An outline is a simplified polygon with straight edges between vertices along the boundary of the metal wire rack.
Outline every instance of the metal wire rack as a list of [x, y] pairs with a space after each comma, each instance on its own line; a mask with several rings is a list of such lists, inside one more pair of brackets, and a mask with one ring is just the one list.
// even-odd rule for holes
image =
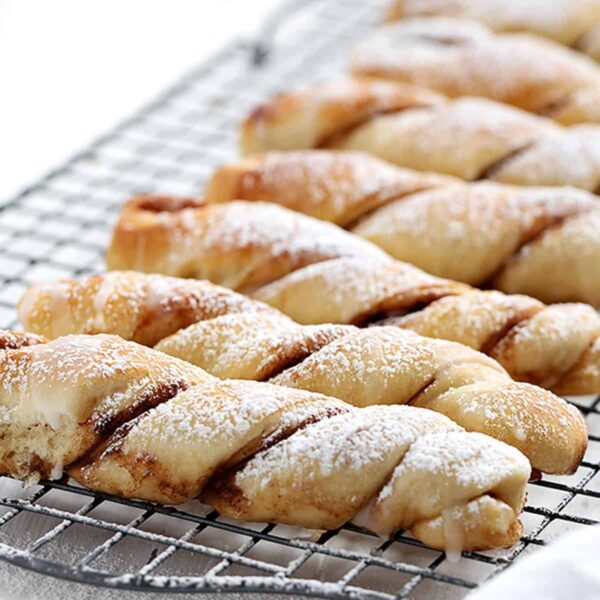
[[[529, 554], [566, 529], [597, 523], [600, 515], [600, 398], [577, 399], [590, 427], [589, 447], [584, 461], [574, 476], [559, 478], [549, 477], [529, 485], [529, 502], [524, 515], [525, 534], [511, 550], [467, 553], [458, 563], [449, 562], [443, 553], [428, 549], [404, 532], [384, 541], [351, 524], [313, 540], [298, 539], [293, 528], [263, 524], [243, 524], [225, 519], [196, 501], [180, 507], [162, 507], [91, 492], [64, 481], [46, 482], [24, 489], [12, 479], [0, 479], [0, 558], [18, 566], [62, 578], [105, 586], [138, 590], [274, 592], [332, 598], [376, 599], [425, 598], [461, 598], [482, 581], [504, 569], [521, 555]], [[289, 2], [277, 12], [256, 44], [240, 41], [231, 43], [139, 112], [16, 197], [0, 203], [0, 327], [15, 327], [14, 305], [28, 283], [103, 270], [103, 252], [119, 206], [129, 196], [138, 192], [197, 193], [215, 166], [234, 157], [237, 124], [246, 111], [264, 97], [304, 81], [321, 79], [340, 70], [350, 45], [378, 21], [386, 0], [314, 0]]]

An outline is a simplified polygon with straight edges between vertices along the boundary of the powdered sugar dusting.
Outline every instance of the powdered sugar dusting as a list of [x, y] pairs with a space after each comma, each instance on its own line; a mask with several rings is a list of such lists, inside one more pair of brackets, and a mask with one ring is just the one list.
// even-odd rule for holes
[[330, 418], [298, 432], [283, 442], [253, 457], [236, 477], [236, 483], [243, 486], [243, 480], [254, 479], [260, 487], [265, 487], [276, 477], [279, 470], [297, 462], [308, 463], [312, 467], [305, 472], [308, 480], [317, 480], [343, 470], [349, 477], [357, 476], [364, 469], [383, 460], [389, 453], [396, 452], [399, 459], [420, 429], [459, 429], [451, 421], [432, 412], [402, 406], [386, 407], [377, 406], [354, 410], [343, 415]]
[[287, 370], [273, 380], [274, 383], [299, 387], [321, 383], [323, 391], [360, 406], [389, 403], [404, 404], [433, 379], [436, 368], [433, 355], [427, 341], [400, 329], [383, 327], [355, 331], [333, 341], [298, 365]]
[[225, 452], [228, 459], [250, 442], [248, 435], [260, 440], [288, 428], [294, 428], [304, 421], [322, 417], [329, 411], [347, 411], [349, 406], [336, 400], [301, 391], [292, 392], [284, 388], [255, 382], [237, 382], [232, 380], [206, 383], [195, 386], [149, 412], [127, 435], [125, 447], [133, 449], [143, 447], [148, 443], [148, 436], [151, 431], [151, 444], [158, 448], [162, 447], [170, 450], [193, 443], [197, 453], [199, 444], [208, 449], [215, 444], [220, 448], [217, 452]]
[[[97, 276], [61, 281], [41, 286], [33, 285], [26, 292], [21, 303], [20, 318], [27, 327], [49, 336], [73, 333], [111, 333], [146, 344], [156, 343], [156, 336], [173, 334], [172, 328], [197, 320], [209, 319], [222, 314], [249, 312], [258, 313], [270, 313], [275, 312], [266, 305], [206, 281], [185, 280], [156, 274], [148, 274], [125, 271], [114, 271]], [[68, 304], [68, 310], [58, 314], [58, 307]], [[48, 291], [55, 300], [48, 301]], [[60, 318], [60, 331], [56, 326]], [[144, 330], [150, 324], [150, 331]]]
[[[440, 184], [446, 180], [442, 177], [415, 173], [398, 169], [367, 154], [355, 152], [335, 152], [315, 150], [307, 150], [286, 153], [270, 152], [262, 156], [245, 160], [231, 168], [223, 167], [223, 176], [231, 170], [233, 177], [237, 177], [235, 188], [236, 198], [263, 199], [293, 209], [314, 217], [344, 225], [364, 212], [384, 203], [391, 197], [399, 196], [415, 190]], [[222, 173], [218, 172], [212, 185], [216, 185]]]
[[336, 228], [320, 222], [309, 220], [297, 214], [267, 203], [247, 204], [243, 202], [233, 202], [217, 208], [209, 215], [203, 227], [205, 231], [201, 244], [207, 248], [218, 246], [225, 251], [237, 248], [246, 248], [267, 243], [273, 254], [301, 254], [308, 251], [327, 256], [335, 256], [365, 252], [370, 255], [379, 253], [366, 244], [356, 244], [354, 240]]
[[310, 354], [331, 341], [352, 331], [353, 327], [340, 325], [302, 326], [298, 325], [286, 317], [275, 313], [271, 315], [241, 314], [225, 315], [193, 325], [158, 343], [157, 349], [190, 361], [206, 369], [211, 373], [220, 377], [262, 379], [285, 367], [290, 360], [294, 361]]
[[387, 484], [382, 490], [378, 497], [379, 502], [392, 495], [397, 481], [405, 476], [406, 472], [418, 472], [434, 480], [438, 477], [449, 478], [457, 485], [469, 489], [486, 490], [491, 482], [495, 481], [499, 474], [519, 470], [529, 474], [529, 464], [523, 455], [516, 449], [478, 433], [465, 434], [453, 432], [434, 433], [423, 436], [415, 440]]
[[[553, 69], [545, 59], [547, 49], [542, 40], [535, 63], [511, 49], [494, 57], [480, 56], [474, 67], [480, 85], [489, 87], [487, 95], [480, 89], [456, 91], [454, 78], [470, 81], [463, 63], [477, 60], [470, 56], [470, 46], [461, 47], [467, 56], [441, 68], [437, 63], [439, 57], [449, 57], [455, 49], [443, 44], [427, 43], [417, 36], [416, 44], [423, 42], [423, 52], [432, 52], [435, 59], [428, 75], [434, 79], [447, 78], [450, 96], [464, 96], [452, 101], [431, 103], [424, 108], [420, 102], [405, 100], [394, 113], [393, 106], [382, 113], [374, 112], [348, 130], [344, 123], [337, 124], [330, 146], [344, 149], [365, 151], [403, 167], [457, 176], [471, 181], [484, 177], [518, 185], [572, 185], [595, 192], [600, 182], [600, 128], [594, 123], [563, 128], [546, 119], [488, 99], [481, 96], [506, 98], [512, 94], [516, 101], [525, 97], [536, 98], [544, 105], [561, 100], [569, 91], [579, 94], [600, 92], [600, 80], [597, 67], [593, 66], [595, 87], [579, 89], [575, 73], [589, 70], [565, 66], [564, 57], [560, 56]], [[323, 195], [327, 189], [322, 180], [311, 188], [317, 200], [306, 199], [311, 214], [340, 223], [343, 200], [333, 193], [326, 207]], [[335, 88], [343, 83], [336, 81], [311, 87], [310, 92], [321, 110], [337, 114], [339, 98], [321, 93], [323, 87]], [[532, 72], [536, 73], [536, 83], [544, 93], [523, 95], [522, 84]], [[509, 76], [492, 66], [494, 62], [504, 61], [524, 76]], [[288, 131], [287, 148], [315, 148], [315, 143], [307, 145]], [[283, 201], [303, 210], [292, 191], [282, 190]], [[367, 80], [360, 83], [373, 97], [380, 93], [377, 82]], [[288, 95], [297, 99], [306, 96], [307, 90], [299, 90]], [[243, 179], [251, 188], [256, 181], [253, 175]], [[401, 69], [396, 57], [389, 60], [393, 69]], [[401, 93], [405, 84], [387, 82]], [[277, 144], [266, 144], [263, 150], [278, 149]], [[416, 63], [406, 60], [406, 70]], [[447, 35], [451, 38], [456, 33], [452, 27]], [[589, 111], [598, 103], [589, 101]], [[339, 186], [344, 186], [343, 177], [339, 177]], [[542, 111], [543, 107], [524, 107]], [[385, 37], [385, 29], [376, 35]], [[590, 121], [598, 121], [592, 112]], [[265, 186], [268, 196], [273, 193]], [[400, 56], [406, 57], [403, 47]]]
[[405, 17], [445, 16], [478, 21], [496, 31], [529, 31], [546, 36], [566, 45], [573, 45], [590, 28], [600, 19], [600, 6], [596, 0], [553, 0], [549, 2], [545, 0], [487, 0], [483, 2], [479, 0], [397, 0], [394, 4], [394, 18]]
[[[506, 386], [499, 387], [491, 393], [486, 393], [482, 388], [481, 392], [486, 401], [483, 405], [478, 401], [477, 389], [466, 387], [456, 394], [456, 400], [463, 408], [466, 414], [483, 411], [483, 415], [489, 427], [498, 426], [512, 430], [516, 438], [523, 443], [526, 439], [532, 442], [534, 436], [538, 439], [550, 438], [564, 442], [568, 442], [572, 435], [571, 426], [573, 420], [579, 421], [580, 416], [576, 408], [559, 398], [551, 395], [547, 392], [538, 393], [537, 388], [528, 384], [519, 384], [508, 382]], [[544, 418], [535, 418], [535, 410], [543, 410]]]
[[[159, 215], [163, 220], [168, 221], [171, 234], [168, 252], [169, 274], [180, 274], [184, 269], [189, 275], [190, 264], [194, 264], [194, 276], [207, 278], [234, 288], [269, 281], [269, 275], [262, 264], [265, 260], [276, 261], [280, 268], [297, 268], [307, 263], [334, 257], [348, 255], [378, 256], [382, 254], [376, 247], [357, 239], [329, 224], [316, 221], [278, 206], [266, 203], [251, 203], [238, 201], [225, 204], [211, 205], [198, 209], [187, 209], [176, 214], [166, 213]], [[225, 262], [221, 271], [214, 259], [220, 256], [235, 256], [236, 252], [246, 260], [245, 267], [233, 275]], [[192, 216], [186, 219], [180, 215], [187, 212]], [[259, 264], [264, 268], [259, 271]]]
[[[557, 227], [559, 222], [575, 215], [600, 211], [595, 199], [584, 191], [567, 188], [517, 188], [488, 183], [464, 185], [454, 185], [418, 193], [391, 203], [375, 211], [364, 219], [353, 231], [380, 246], [396, 258], [407, 261], [433, 274], [477, 285], [489, 279], [517, 252], [524, 253], [529, 245], [533, 244], [546, 229]], [[578, 242], [574, 239], [567, 239], [564, 243], [570, 247]], [[593, 220], [590, 229], [594, 229]]]
[[[447, 293], [455, 286], [461, 290], [461, 285], [433, 277], [410, 265], [386, 259], [361, 258], [344, 258], [316, 263], [295, 272], [271, 285], [258, 290], [254, 296], [277, 307], [277, 294], [301, 285], [310, 286], [313, 294], [318, 293], [323, 300], [321, 321], [351, 322], [359, 316], [368, 315], [388, 300], [390, 310], [399, 309], [405, 305], [412, 306], [418, 302], [419, 295], [428, 298], [433, 290], [438, 289], [440, 294]], [[290, 314], [291, 318], [301, 319], [301, 315]]]
[[102, 404], [103, 411], [110, 412], [112, 406], [119, 406], [130, 397], [127, 390], [130, 383], [141, 389], [152, 382], [185, 381], [193, 382], [200, 381], [208, 377], [204, 372], [188, 364], [166, 357], [160, 362], [144, 348], [112, 336], [99, 335], [95, 336], [66, 336], [50, 342], [3, 354], [1, 386], [5, 396], [2, 400], [2, 405], [14, 407], [10, 418], [27, 423], [40, 421], [57, 430], [65, 423], [79, 423], [88, 418], [96, 405]]
[[[359, 45], [354, 56], [354, 68], [357, 73], [382, 74], [446, 93], [452, 96], [465, 95], [480, 95], [511, 103], [519, 103], [528, 110], [542, 108], [553, 99], [583, 88], [599, 86], [600, 77], [594, 64], [576, 54], [536, 38], [516, 35], [494, 35], [482, 25], [469, 21], [441, 17], [424, 19], [415, 18], [382, 28]], [[523, 94], [522, 90], [527, 83], [538, 93]]]

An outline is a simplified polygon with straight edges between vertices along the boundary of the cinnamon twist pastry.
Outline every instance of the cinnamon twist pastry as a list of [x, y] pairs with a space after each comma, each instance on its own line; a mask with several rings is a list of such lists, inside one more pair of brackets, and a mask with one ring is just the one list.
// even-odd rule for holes
[[45, 343], [46, 339], [42, 336], [26, 332], [21, 332], [4, 330], [0, 330], [0, 351], [4, 350], [17, 349], [38, 344]]
[[351, 69], [355, 75], [376, 77], [415, 84], [438, 91], [451, 97], [466, 96], [485, 97], [551, 118], [566, 125], [588, 122], [600, 123], [600, 66], [586, 57], [551, 41], [526, 34], [495, 34], [483, 25], [472, 21], [440, 17], [410, 19], [380, 28], [356, 47], [353, 53]]
[[416, 407], [380, 406], [358, 409], [326, 396], [262, 383], [216, 380], [197, 367], [113, 336], [70, 336], [46, 343], [0, 351], [0, 403], [1, 419], [0, 473], [29, 480], [59, 476], [64, 466], [71, 477], [88, 488], [127, 497], [172, 504], [199, 497], [227, 516], [254, 521], [261, 520], [319, 529], [334, 529], [351, 520], [384, 536], [405, 527], [426, 545], [451, 551], [506, 546], [516, 542], [522, 529], [518, 517], [524, 502], [530, 463], [518, 450], [482, 434], [466, 432], [442, 415]]
[[442, 16], [473, 20], [482, 23], [496, 32], [532, 32], [584, 53], [600, 62], [600, 0], [526, 0], [394, 0], [388, 10], [387, 21], [394, 21], [404, 18]]
[[466, 285], [432, 276], [410, 265], [392, 259], [373, 245], [334, 226], [272, 204], [241, 201], [209, 205], [159, 197], [139, 197], [126, 204], [115, 229], [107, 255], [107, 266], [113, 270], [134, 270], [205, 279], [246, 292], [280, 310], [301, 324], [335, 323], [368, 324], [396, 315], [395, 323], [427, 336], [461, 342], [492, 356], [516, 379], [538, 384], [563, 394], [588, 394], [600, 391], [600, 316], [589, 306], [581, 304], [546, 305], [529, 297], [474, 290]]
[[518, 185], [572, 186], [595, 192], [600, 188], [600, 125], [584, 124], [566, 128], [548, 120], [484, 98], [461, 98], [454, 100], [405, 84], [364, 79], [336, 81], [309, 86], [268, 100], [253, 111], [242, 124], [241, 149], [247, 154], [276, 150], [315, 148], [331, 148], [366, 151], [402, 167], [453, 175], [469, 181], [487, 179]]
[[350, 325], [299, 325], [276, 310], [208, 282], [139, 273], [114, 271], [108, 274], [29, 287], [19, 306], [20, 318], [25, 327], [40, 333], [60, 336], [72, 333], [117, 333], [139, 342], [153, 344], [158, 341], [153, 323], [160, 324], [162, 339], [155, 348], [193, 363], [219, 378], [254, 379], [326, 394], [357, 406], [380, 404], [410, 404], [441, 412], [466, 429], [487, 434], [516, 447], [528, 457], [534, 468], [544, 472], [561, 473], [573, 471], [581, 459], [587, 443], [585, 423], [577, 410], [549, 392], [525, 383], [514, 383], [501, 366], [490, 358], [460, 344], [422, 337], [395, 327], [359, 329]]
[[457, 280], [481, 287], [493, 287], [509, 293], [526, 293], [547, 302], [583, 301], [600, 308], [600, 204], [592, 194], [570, 188], [521, 188], [488, 183], [461, 185], [458, 180], [400, 169], [363, 153], [314, 151], [274, 152], [252, 157], [218, 169], [206, 187], [204, 199], [210, 203], [228, 202], [234, 199], [269, 201], [342, 226], [378, 245], [395, 258], [409, 262], [432, 274]]
[[[247, 290], [273, 280], [301, 267], [336, 256], [385, 257], [385, 253], [370, 243], [364, 242], [336, 227], [326, 223], [316, 223], [310, 218], [290, 220], [286, 212], [271, 204], [263, 203], [259, 212], [251, 204], [240, 202], [204, 207], [201, 216], [197, 211], [198, 202], [193, 199], [183, 199], [160, 196], [143, 196], [123, 206], [121, 223], [133, 232], [142, 231], [149, 234], [153, 240], [137, 238], [128, 248], [108, 248], [107, 263], [118, 269], [120, 261], [133, 263], [124, 270], [130, 269], [206, 279], [237, 290]], [[122, 250], [126, 252], [126, 256], [120, 256]]]
[[211, 379], [207, 373], [189, 363], [174, 359], [161, 362], [159, 353], [112, 336], [69, 336], [48, 344], [43, 338], [0, 330], [0, 408], [1, 418], [0, 472], [28, 480], [61, 476], [64, 465], [71, 464], [121, 425], [194, 384]]

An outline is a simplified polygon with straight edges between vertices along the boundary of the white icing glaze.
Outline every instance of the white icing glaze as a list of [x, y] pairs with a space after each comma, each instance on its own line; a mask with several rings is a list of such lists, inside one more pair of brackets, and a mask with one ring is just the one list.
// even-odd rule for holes
[[59, 430], [65, 421], [73, 421], [77, 412], [77, 408], [80, 398], [80, 390], [76, 383], [77, 374], [75, 369], [63, 369], [60, 377], [54, 376], [61, 365], [52, 365], [60, 360], [58, 355], [61, 351], [70, 352], [75, 341], [78, 347], [87, 346], [98, 347], [98, 342], [93, 338], [79, 337], [75, 338], [68, 336], [57, 340], [50, 344], [44, 344], [30, 347], [29, 351], [31, 359], [29, 366], [27, 378], [27, 386], [22, 394], [18, 408], [19, 418], [25, 422], [39, 422], [49, 425], [55, 430]]
[[464, 536], [463, 525], [458, 510], [454, 507], [443, 509], [442, 514], [443, 529], [445, 542], [445, 551], [447, 559], [451, 562], [458, 562], [461, 557], [464, 544]]
[[64, 456], [58, 456], [54, 465], [50, 473], [50, 480], [60, 479], [62, 476], [64, 468]]
[[326, 530], [318, 529], [312, 529], [296, 526], [287, 526], [286, 529], [287, 529], [286, 533], [290, 538], [299, 540], [315, 542], [324, 534]]

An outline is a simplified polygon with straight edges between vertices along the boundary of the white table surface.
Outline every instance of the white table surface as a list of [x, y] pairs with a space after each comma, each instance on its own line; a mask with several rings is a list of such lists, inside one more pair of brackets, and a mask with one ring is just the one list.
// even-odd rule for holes
[[[252, 34], [277, 0], [109, 0], [86, 2], [71, 0], [0, 0], [0, 200], [15, 193], [80, 149], [138, 107], [233, 36]], [[16, 600], [63, 600], [71, 598], [82, 600], [160, 600], [167, 595], [114, 591], [56, 580], [0, 563], [0, 597]], [[232, 600], [241, 596], [232, 594], [218, 597]], [[176, 598], [191, 598], [190, 593]]]

